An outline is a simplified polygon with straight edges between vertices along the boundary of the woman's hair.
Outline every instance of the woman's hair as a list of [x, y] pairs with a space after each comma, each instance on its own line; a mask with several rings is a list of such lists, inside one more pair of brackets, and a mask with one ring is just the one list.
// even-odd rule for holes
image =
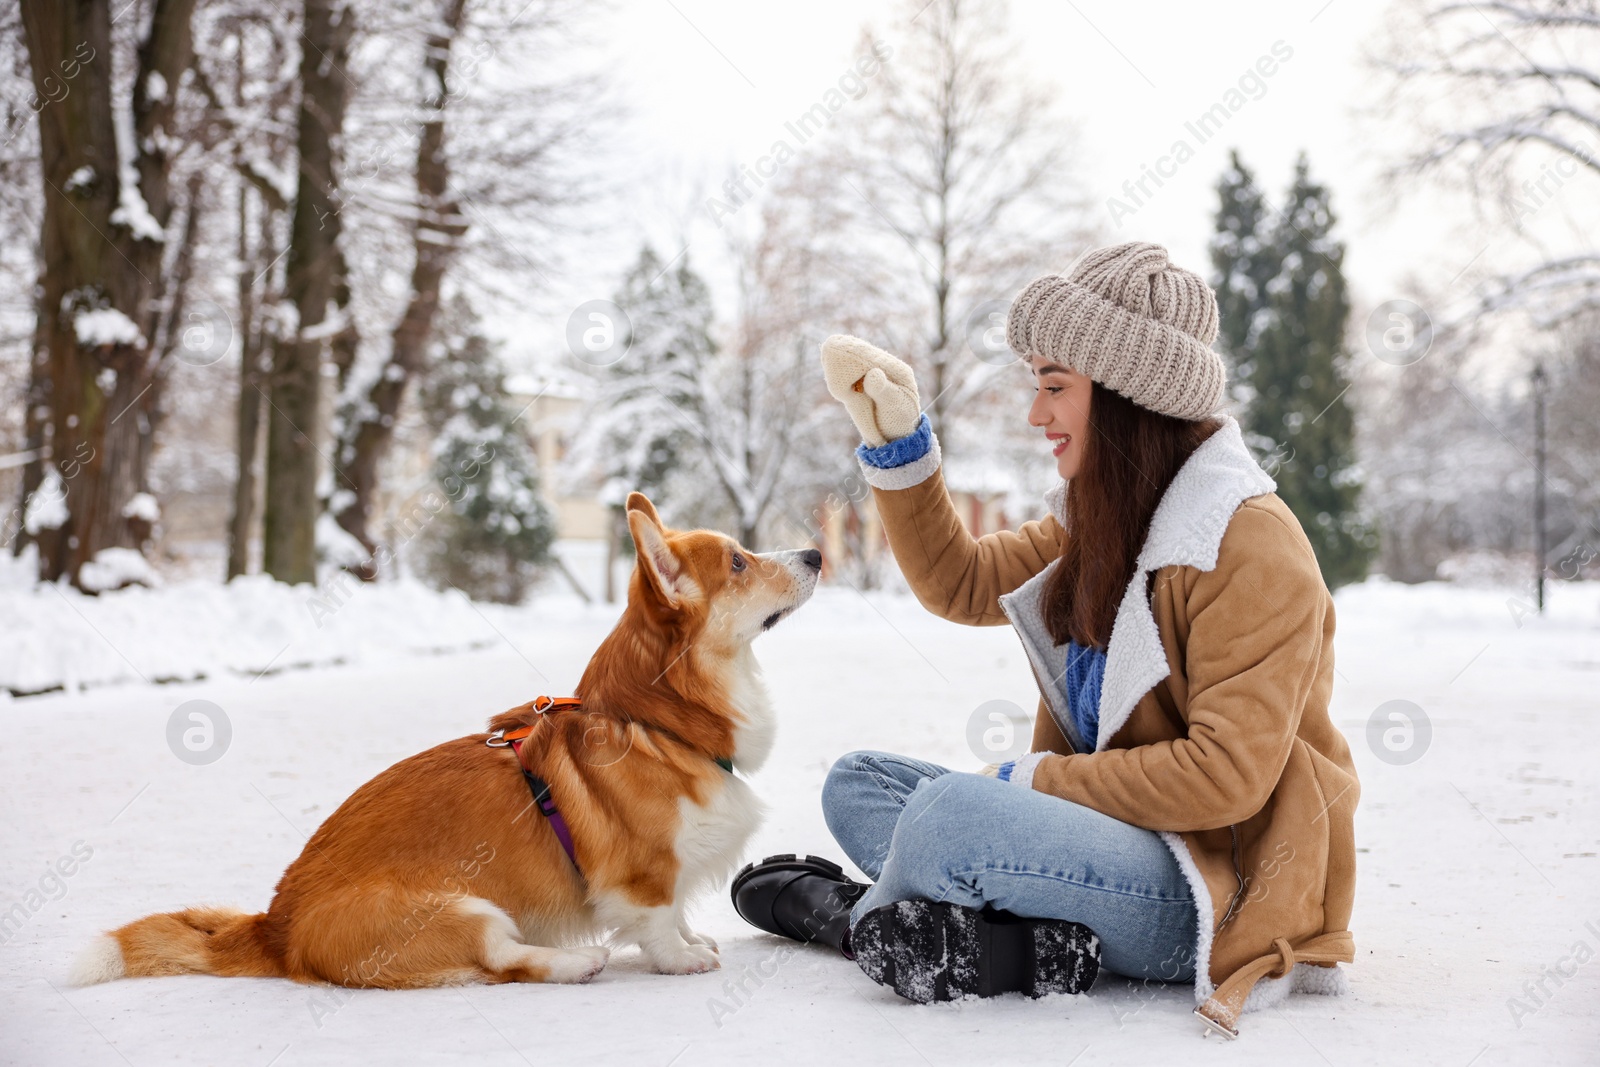
[[1193, 422], [1155, 413], [1096, 383], [1093, 387], [1087, 437], [1077, 475], [1068, 481], [1065, 508], [1069, 526], [1064, 551], [1044, 590], [1043, 611], [1047, 629], [1056, 643], [1063, 644], [1070, 638], [1082, 646], [1106, 646], [1120, 601], [1130, 579], [1157, 505], [1183, 463], [1223, 423], [1215, 418]]

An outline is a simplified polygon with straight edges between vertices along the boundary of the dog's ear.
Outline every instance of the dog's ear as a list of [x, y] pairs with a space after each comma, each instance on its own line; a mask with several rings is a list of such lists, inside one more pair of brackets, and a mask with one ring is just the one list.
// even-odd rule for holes
[[664, 527], [656, 510], [651, 501], [642, 493], [635, 491], [629, 494], [626, 501], [626, 510], [630, 512], [637, 511], [647, 515], [656, 526]]
[[653, 510], [650, 514], [629, 507], [627, 516], [630, 532], [635, 543], [638, 565], [646, 583], [669, 608], [675, 609], [681, 606], [687, 577], [683, 573], [682, 564], [667, 542], [658, 521], [654, 519]]

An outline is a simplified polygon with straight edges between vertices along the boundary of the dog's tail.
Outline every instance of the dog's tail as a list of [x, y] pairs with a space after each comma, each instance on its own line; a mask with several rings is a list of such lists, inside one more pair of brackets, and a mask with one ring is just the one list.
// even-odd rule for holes
[[268, 943], [265, 914], [249, 914], [230, 908], [203, 907], [148, 916], [95, 939], [77, 958], [71, 975], [74, 985], [90, 985], [125, 977], [206, 974], [229, 977], [283, 977], [287, 974], [281, 955]]

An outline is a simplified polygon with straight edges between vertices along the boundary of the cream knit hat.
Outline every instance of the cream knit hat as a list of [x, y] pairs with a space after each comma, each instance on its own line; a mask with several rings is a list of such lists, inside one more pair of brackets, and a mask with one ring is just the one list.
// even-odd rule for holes
[[1200, 276], [1172, 265], [1165, 247], [1150, 243], [1134, 242], [1094, 249], [1083, 256], [1066, 276], [1048, 275], [1029, 284], [1011, 304], [1007, 328], [1008, 344], [1025, 359], [1035, 354], [1075, 371], [1149, 409], [1187, 421], [1210, 417], [1222, 401], [1226, 375], [1221, 357], [1209, 347], [1218, 333], [1219, 315], [1214, 292]]

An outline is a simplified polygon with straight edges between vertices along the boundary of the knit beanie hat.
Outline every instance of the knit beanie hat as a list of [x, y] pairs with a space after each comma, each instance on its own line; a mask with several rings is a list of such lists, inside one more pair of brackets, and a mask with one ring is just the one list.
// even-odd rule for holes
[[1066, 276], [1048, 275], [1031, 282], [1011, 303], [1007, 328], [1008, 345], [1025, 359], [1035, 354], [1083, 375], [1146, 408], [1181, 419], [1198, 420], [1211, 416], [1222, 401], [1226, 374], [1221, 357], [1209, 347], [1218, 333], [1219, 317], [1215, 294], [1200, 276], [1172, 265], [1165, 247], [1142, 241], [1097, 248], [1084, 255]]

